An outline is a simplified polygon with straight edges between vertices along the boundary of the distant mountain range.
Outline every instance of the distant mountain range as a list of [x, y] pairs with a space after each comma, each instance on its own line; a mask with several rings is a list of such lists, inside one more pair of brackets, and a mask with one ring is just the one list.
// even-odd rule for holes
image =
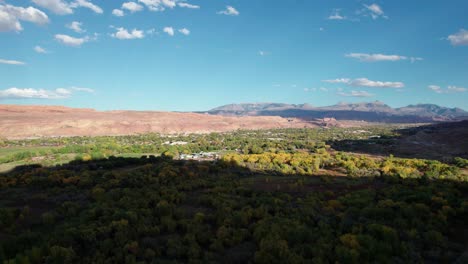
[[452, 121], [464, 120], [468, 119], [468, 113], [460, 108], [449, 108], [440, 106], [433, 104], [419, 104], [398, 108], [393, 108], [379, 101], [374, 102], [352, 103], [339, 103], [335, 105], [322, 107], [315, 107], [309, 104], [262, 103], [253, 103], [231, 104], [218, 107], [205, 112], [209, 114], [229, 116], [279, 116], [289, 118], [299, 118], [309, 120], [328, 118], [334, 118], [337, 120], [361, 120], [371, 122], [381, 122], [396, 123]]
[[450, 121], [468, 120], [468, 112], [458, 108], [449, 108], [426, 104], [415, 105], [399, 108], [392, 108], [380, 102], [350, 104], [342, 103], [333, 106], [323, 107], [317, 107], [307, 104], [298, 105], [275, 103], [235, 104], [223, 106], [201, 113], [185, 112], [137, 111], [120, 110], [116, 111], [99, 111], [92, 109], [84, 109], [59, 106], [0, 105], [0, 138], [14, 139], [27, 138], [69, 136], [100, 136], [141, 134], [153, 132], [165, 134], [192, 133], [205, 133], [255, 129], [300, 128], [329, 127], [356, 127], [367, 126], [369, 122], [406, 123], [426, 123]]

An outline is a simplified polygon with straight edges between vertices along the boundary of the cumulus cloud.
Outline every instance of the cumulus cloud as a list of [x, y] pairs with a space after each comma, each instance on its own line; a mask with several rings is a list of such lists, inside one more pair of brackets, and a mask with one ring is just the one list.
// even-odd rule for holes
[[16, 65], [25, 65], [26, 63], [21, 61], [13, 60], [0, 59], [0, 64]]
[[364, 5], [364, 6], [370, 14], [373, 19], [376, 19], [380, 17], [387, 18], [387, 16], [385, 16], [383, 9], [378, 5], [374, 3], [375, 4], [368, 5]]
[[70, 4], [70, 5], [72, 8], [81, 7], [87, 8], [95, 12], [95, 13], [102, 14], [103, 12], [102, 8], [86, 0], [76, 0], [76, 1]]
[[383, 88], [402, 88], [404, 87], [404, 83], [400, 82], [393, 82], [373, 81], [366, 78], [359, 78], [351, 80], [351, 79], [346, 78], [342, 78], [340, 79], [328, 80], [324, 80], [324, 82], [333, 83], [342, 83], [355, 87], [362, 87]]
[[72, 23], [66, 25], [66, 27], [73, 30], [78, 33], [82, 33], [86, 31], [85, 30], [81, 28], [83, 24], [83, 23], [77, 21], [73, 21]]
[[19, 31], [23, 30], [22, 26], [20, 21], [25, 21], [34, 23], [39, 25], [43, 25], [49, 23], [49, 18], [45, 13], [40, 10], [33, 7], [27, 7], [27, 8], [10, 5], [0, 5], [0, 32], [13, 31]]
[[35, 99], [33, 98], [40, 99], [60, 99], [69, 97], [70, 94], [66, 93], [60, 89], [52, 90], [37, 89], [29, 88], [18, 88], [14, 87], [3, 90], [0, 90], [0, 99]]
[[34, 49], [35, 52], [45, 54], [49, 52], [45, 49], [39, 46], [35, 46]]
[[74, 47], [78, 47], [85, 43], [86, 42], [87, 42], [91, 39], [88, 37], [78, 38], [72, 37], [68, 35], [62, 34], [56, 34], [55, 37], [56, 40], [61, 43], [65, 45]]
[[114, 9], [112, 12], [113, 15], [119, 17], [120, 17], [124, 16], [124, 12], [122, 10], [118, 9]]
[[372, 97], [375, 95], [365, 91], [359, 91], [353, 90], [349, 93], [343, 92], [344, 91], [339, 91], [337, 94], [341, 96], [348, 97]]
[[189, 35], [190, 34], [190, 30], [187, 29], [187, 28], [183, 28], [178, 30], [181, 34], [185, 35]]
[[113, 37], [122, 40], [136, 39], [140, 39], [144, 38], [144, 32], [141, 30], [134, 29], [130, 31], [122, 27], [118, 28], [116, 28], [117, 32], [111, 35]]
[[93, 93], [95, 90], [88, 88], [70, 87], [72, 88], [58, 88], [54, 90], [39, 89], [29, 88], [19, 88], [13, 87], [4, 90], [0, 90], [0, 99], [63, 99], [68, 98], [72, 96], [74, 92], [84, 92]]
[[467, 92], [468, 90], [468, 88], [453, 86], [449, 86], [445, 89], [437, 85], [429, 85], [428, 88], [433, 91], [440, 94], [454, 93], [458, 93]]
[[73, 13], [73, 9], [81, 7], [89, 9], [96, 13], [101, 14], [103, 13], [103, 9], [87, 0], [76, 0], [72, 2], [68, 2], [63, 0], [32, 0], [35, 4], [39, 6], [49, 10], [54, 13], [60, 15], [67, 15]]
[[133, 2], [126, 2], [122, 4], [122, 9], [125, 9], [131, 12], [132, 13], [136, 12], [141, 11], [143, 10], [143, 6], [137, 3]]
[[59, 15], [63, 15], [72, 14], [73, 10], [70, 4], [62, 0], [32, 0], [32, 2], [39, 6], [49, 10], [54, 13]]
[[163, 33], [164, 32], [171, 36], [174, 36], [174, 32], [175, 33], [173, 28], [171, 27], [164, 27], [163, 29]]
[[176, 7], [176, 0], [138, 0], [138, 2], [140, 2], [144, 4], [150, 11], [163, 11], [167, 8], [172, 8]]
[[226, 6], [226, 9], [221, 11], [217, 12], [217, 14], [220, 14], [232, 16], [238, 16], [240, 14], [234, 7], [230, 6]]
[[359, 78], [351, 81], [350, 81], [349, 85], [357, 87], [365, 87], [384, 88], [402, 88], [404, 87], [404, 83], [400, 82], [391, 82], [373, 81], [366, 78]]
[[23, 29], [20, 23], [17, 18], [13, 15], [3, 10], [2, 9], [0, 5], [0, 32], [13, 31], [20, 31]]
[[456, 34], [449, 35], [447, 39], [450, 41], [453, 46], [461, 46], [468, 45], [468, 30], [462, 29], [460, 29], [459, 32], [455, 33]]
[[409, 57], [398, 55], [394, 55], [376, 54], [356, 53], [348, 53], [350, 54], [345, 54], [345, 57], [352, 58], [356, 59], [363, 62], [369, 62], [390, 61], [394, 61], [409, 60], [412, 62], [418, 61], [422, 60], [422, 58], [414, 57]]
[[180, 7], [192, 9], [198, 9], [201, 7], [197, 5], [193, 5], [188, 3], [181, 2], [183, 3], [178, 3], [179, 8]]
[[139, 0], [136, 2], [126, 2], [122, 5], [121, 9], [115, 9], [112, 11], [113, 15], [118, 16], [123, 16], [125, 15], [122, 9], [128, 10], [133, 13], [135, 12], [142, 11], [145, 6], [148, 10], [153, 11], [163, 11], [168, 8], [172, 9], [178, 6], [184, 8], [195, 9], [199, 9], [201, 6], [191, 4], [184, 2], [179, 2], [179, 0]]

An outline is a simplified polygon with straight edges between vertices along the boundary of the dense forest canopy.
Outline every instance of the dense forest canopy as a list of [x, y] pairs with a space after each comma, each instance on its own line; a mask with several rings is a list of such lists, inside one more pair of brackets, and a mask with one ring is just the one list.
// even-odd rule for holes
[[[0, 155], [1, 166], [12, 165], [16, 167], [0, 174], [0, 259], [5, 263], [291, 263], [405, 263], [426, 262], [449, 263], [461, 259], [467, 243], [465, 221], [468, 217], [468, 160], [461, 157], [450, 157], [446, 160], [411, 159], [390, 155], [375, 155], [338, 151], [330, 146], [343, 140], [370, 141], [374, 144], [390, 144], [399, 137], [396, 127], [370, 127], [365, 129], [302, 129], [255, 131], [240, 131], [222, 134], [164, 136], [158, 134], [112, 137], [84, 137], [19, 140], [4, 140]], [[204, 160], [183, 160], [181, 154], [215, 152], [220, 157]]]

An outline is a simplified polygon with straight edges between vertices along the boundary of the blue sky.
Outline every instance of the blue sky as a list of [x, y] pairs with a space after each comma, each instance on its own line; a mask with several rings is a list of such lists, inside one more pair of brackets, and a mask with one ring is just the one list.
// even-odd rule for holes
[[468, 4], [467, 0], [432, 1], [296, 0], [292, 1], [250, 0], [186, 0], [136, 0], [132, 1], [74, 0], [0, 0], [0, 104], [44, 104], [94, 108], [102, 110], [119, 109], [186, 111], [205, 110], [228, 103], [260, 102], [308, 103], [318, 106], [329, 105], [341, 102], [382, 101], [394, 107], [418, 103], [432, 103], [452, 107], [468, 108]]

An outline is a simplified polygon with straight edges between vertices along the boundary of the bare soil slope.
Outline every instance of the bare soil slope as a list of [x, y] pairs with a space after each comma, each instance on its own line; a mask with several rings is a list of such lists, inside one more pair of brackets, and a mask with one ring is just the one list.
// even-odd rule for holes
[[59, 106], [34, 106], [0, 105], [0, 137], [12, 139], [17, 138], [47, 137], [58, 136], [87, 136], [110, 135], [126, 135], [153, 132], [168, 134], [177, 133], [198, 133], [221, 132], [243, 129], [293, 128], [316, 127], [315, 123], [293, 118], [285, 118], [273, 116], [247, 116], [243, 117], [233, 116], [221, 116], [193, 113], [142, 111], [98, 111], [91, 109], [71, 108]]

